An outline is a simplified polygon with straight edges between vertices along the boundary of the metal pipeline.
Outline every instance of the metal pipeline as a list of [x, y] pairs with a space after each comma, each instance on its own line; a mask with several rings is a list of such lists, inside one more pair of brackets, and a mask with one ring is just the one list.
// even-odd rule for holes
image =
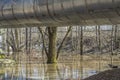
[[69, 25], [92, 25], [109, 24], [119, 24], [120, 22], [120, 0], [0, 0], [0, 23], [1, 27], [6, 26], [31, 25], [44, 25], [48, 26], [52, 25], [56, 26]]

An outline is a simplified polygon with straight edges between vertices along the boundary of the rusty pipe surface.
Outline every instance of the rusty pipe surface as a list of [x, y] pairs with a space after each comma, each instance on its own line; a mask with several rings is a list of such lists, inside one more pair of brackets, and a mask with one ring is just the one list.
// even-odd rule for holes
[[48, 26], [53, 25], [57, 26], [70, 25], [92, 25], [109, 24], [119, 24], [120, 22], [120, 0], [0, 0], [0, 27], [9, 26], [9, 27], [11, 26], [28, 25], [44, 25]]

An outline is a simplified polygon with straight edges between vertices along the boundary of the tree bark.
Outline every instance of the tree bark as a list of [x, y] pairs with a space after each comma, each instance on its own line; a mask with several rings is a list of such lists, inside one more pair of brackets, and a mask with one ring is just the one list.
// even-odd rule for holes
[[47, 63], [50, 64], [57, 63], [56, 55], [57, 55], [56, 47], [56, 43], [57, 31], [57, 27], [48, 27], [49, 39], [49, 45], [48, 50], [49, 54], [48, 52], [48, 58]]

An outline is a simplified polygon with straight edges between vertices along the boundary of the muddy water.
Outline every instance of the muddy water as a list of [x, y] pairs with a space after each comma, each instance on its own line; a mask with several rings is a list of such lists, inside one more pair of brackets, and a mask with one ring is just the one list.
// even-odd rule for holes
[[[8, 66], [8, 65], [5, 67], [6, 66], [0, 67], [0, 80], [80, 80], [90, 76], [98, 73], [102, 71], [110, 69], [108, 65], [109, 64], [111, 63], [109, 58], [108, 61], [106, 58], [102, 60], [101, 58], [101, 60], [97, 59], [89, 59], [88, 61], [88, 57], [81, 61], [81, 60], [76, 57], [74, 58], [69, 58], [71, 59], [64, 58], [59, 62], [57, 63], [59, 64], [45, 64], [41, 61], [41, 62], [42, 63], [38, 63], [36, 62], [41, 60], [39, 60], [38, 60], [34, 62], [33, 61], [32, 59], [31, 62], [32, 60], [31, 64], [27, 64], [24, 60], [21, 62], [17, 64], [12, 66]], [[113, 60], [113, 65], [120, 65], [120, 61], [118, 60], [114, 61]]]
[[[94, 63], [91, 64], [90, 62], [91, 66], [87, 65], [88, 64], [90, 63], [85, 62], [84, 64], [80, 63], [60, 63], [52, 65], [48, 64], [17, 64], [11, 67], [1, 67], [0, 70], [0, 80], [80, 80], [95, 74], [100, 73], [98, 72], [108, 69], [110, 68], [108, 68], [106, 62], [104, 65], [103, 62], [101, 64], [97, 63], [92, 62]], [[92, 66], [93, 64], [94, 66], [93, 68]]]

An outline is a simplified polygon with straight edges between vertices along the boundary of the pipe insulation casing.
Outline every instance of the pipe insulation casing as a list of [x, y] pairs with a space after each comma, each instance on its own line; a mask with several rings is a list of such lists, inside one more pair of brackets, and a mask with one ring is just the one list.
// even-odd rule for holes
[[27, 24], [32, 25], [36, 24], [41, 25], [49, 25], [47, 26], [54, 25], [88, 25], [105, 24], [119, 24], [120, 22], [120, 0], [0, 0], [0, 23], [1, 27], [4, 26], [8, 26], [13, 25], [11, 26], [18, 25], [22, 25]]

